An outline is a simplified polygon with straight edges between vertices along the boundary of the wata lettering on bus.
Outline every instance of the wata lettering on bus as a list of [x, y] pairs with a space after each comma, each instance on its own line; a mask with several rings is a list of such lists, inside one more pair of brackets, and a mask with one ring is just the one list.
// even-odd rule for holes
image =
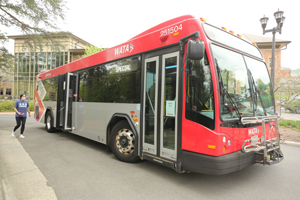
[[248, 136], [251, 136], [258, 135], [259, 131], [259, 129], [257, 128], [251, 128], [253, 129], [248, 129]]
[[127, 53], [131, 53], [134, 48], [134, 45], [130, 43], [131, 44], [128, 44], [115, 48], [115, 56], [116, 56]]

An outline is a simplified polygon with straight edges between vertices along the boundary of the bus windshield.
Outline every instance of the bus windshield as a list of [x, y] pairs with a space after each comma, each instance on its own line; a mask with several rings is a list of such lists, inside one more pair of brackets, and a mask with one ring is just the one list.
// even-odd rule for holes
[[273, 115], [274, 113], [274, 104], [270, 79], [267, 69], [264, 63], [243, 55], [216, 45], [212, 44], [212, 50], [214, 59], [220, 70], [219, 82], [222, 77], [222, 85], [220, 85], [220, 106], [221, 118], [226, 119], [245, 117]]
[[262, 58], [262, 56], [258, 49], [254, 46], [234, 35], [220, 29], [214, 27], [205, 23], [203, 26], [207, 35], [210, 39], [215, 41], [240, 50], [244, 52], [260, 58]]

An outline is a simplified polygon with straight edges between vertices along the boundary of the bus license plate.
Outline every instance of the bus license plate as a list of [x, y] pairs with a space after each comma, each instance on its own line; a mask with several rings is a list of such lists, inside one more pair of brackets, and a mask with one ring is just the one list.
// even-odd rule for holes
[[252, 146], [257, 144], [259, 139], [257, 135], [252, 137], [251, 138], [251, 144]]

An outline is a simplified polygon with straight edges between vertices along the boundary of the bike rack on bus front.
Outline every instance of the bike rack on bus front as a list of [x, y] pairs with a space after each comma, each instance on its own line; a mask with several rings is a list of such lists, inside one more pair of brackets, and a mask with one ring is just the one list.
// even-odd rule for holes
[[[277, 115], [274, 116], [265, 116], [249, 117], [245, 117], [241, 119], [241, 123], [244, 125], [249, 124], [262, 124], [262, 137], [258, 139], [258, 135], [251, 137], [251, 139], [245, 140], [241, 148], [242, 153], [256, 152], [256, 154], [264, 156], [262, 160], [256, 160], [257, 163], [271, 165], [279, 162], [283, 160], [284, 157], [282, 152], [280, 148], [280, 135], [278, 127], [278, 119], [280, 119], [281, 118]], [[275, 125], [274, 124], [270, 125], [270, 139], [266, 141], [266, 133], [265, 126], [266, 122], [268, 123], [272, 123], [275, 118]], [[277, 137], [273, 139], [272, 137], [273, 135], [273, 131], [272, 129], [274, 125], [276, 127], [277, 133]], [[246, 145], [246, 143], [250, 143], [251, 144]]]

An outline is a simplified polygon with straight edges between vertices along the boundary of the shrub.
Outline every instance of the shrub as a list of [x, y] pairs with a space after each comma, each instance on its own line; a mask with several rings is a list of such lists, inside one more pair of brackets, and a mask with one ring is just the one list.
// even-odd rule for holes
[[[15, 101], [8, 101], [4, 102], [0, 102], [0, 112], [14, 112], [14, 107]], [[32, 111], [34, 110], [34, 101], [29, 101], [29, 110]]]
[[30, 111], [34, 111], [34, 101], [29, 101], [29, 109]]
[[294, 128], [298, 130], [300, 130], [300, 121], [286, 120], [282, 120], [279, 122], [279, 126], [289, 128]]

